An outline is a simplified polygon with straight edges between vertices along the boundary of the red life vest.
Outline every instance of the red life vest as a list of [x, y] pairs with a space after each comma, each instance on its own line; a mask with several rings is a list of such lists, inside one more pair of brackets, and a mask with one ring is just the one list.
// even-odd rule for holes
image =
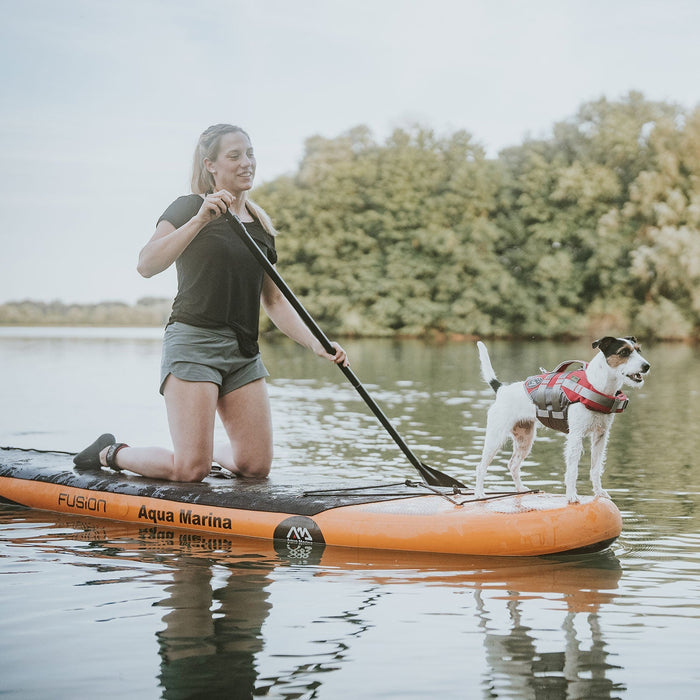
[[[588, 364], [580, 361], [568, 361], [560, 364], [554, 371], [528, 377], [525, 381], [525, 387], [536, 407], [537, 419], [546, 426], [565, 433], [569, 433], [568, 418], [568, 409], [570, 404], [579, 402], [591, 410], [605, 414], [622, 412], [628, 403], [628, 399], [621, 391], [613, 396], [599, 392], [589, 382], [584, 371]], [[581, 364], [583, 369], [566, 371], [571, 364]]]

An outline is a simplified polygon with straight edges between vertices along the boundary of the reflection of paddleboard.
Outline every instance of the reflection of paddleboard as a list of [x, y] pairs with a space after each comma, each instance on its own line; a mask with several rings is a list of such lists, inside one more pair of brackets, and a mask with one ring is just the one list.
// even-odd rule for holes
[[[457, 586], [481, 591], [508, 592], [508, 600], [524, 595], [528, 597], [561, 597], [570, 612], [592, 612], [615, 597], [622, 573], [620, 563], [612, 551], [574, 556], [550, 556], [546, 558], [472, 556], [332, 547], [311, 543], [304, 545], [290, 544], [281, 540], [273, 541], [103, 520], [55, 513], [50, 524], [40, 512], [23, 510], [21, 518], [22, 526], [16, 533], [22, 543], [32, 530], [24, 526], [37, 523], [45, 534], [40, 541], [32, 536], [35, 547], [57, 554], [72, 552], [71, 542], [89, 542], [97, 546], [81, 550], [81, 557], [117, 556], [121, 552], [139, 557], [166, 557], [158, 560], [167, 566], [175, 565], [181, 555], [187, 560], [202, 559], [235, 568], [245, 562], [245, 569], [263, 571], [287, 564], [310, 565], [323, 577], [342, 577], [348, 570], [374, 584], [407, 583], [435, 586]], [[0, 512], [0, 525], [17, 517], [7, 509]]]
[[502, 494], [479, 500], [465, 490], [429, 487], [417, 482], [347, 487], [347, 482], [334, 488], [313, 489], [306, 485], [281, 485], [272, 480], [256, 481], [208, 478], [202, 483], [173, 483], [104, 470], [76, 471], [69, 455], [2, 448], [0, 452], [0, 501], [14, 505], [182, 530], [282, 540], [292, 549], [311, 543], [385, 550], [497, 556], [521, 556], [598, 551], [608, 546], [621, 533], [621, 515], [611, 500], [584, 498], [580, 504], [569, 505], [564, 497], [539, 492]]

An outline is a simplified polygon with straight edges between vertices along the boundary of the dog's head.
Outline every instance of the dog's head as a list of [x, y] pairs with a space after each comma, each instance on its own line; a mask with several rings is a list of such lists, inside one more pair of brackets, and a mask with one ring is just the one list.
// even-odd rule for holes
[[631, 386], [642, 386], [651, 366], [641, 354], [641, 348], [635, 337], [631, 336], [623, 337], [615, 337], [607, 336], [594, 342], [591, 347], [599, 349], [603, 353], [608, 366], [622, 377], [624, 383]]

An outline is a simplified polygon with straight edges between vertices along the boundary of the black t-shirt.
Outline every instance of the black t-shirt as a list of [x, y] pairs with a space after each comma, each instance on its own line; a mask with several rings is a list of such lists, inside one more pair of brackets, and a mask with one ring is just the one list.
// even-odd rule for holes
[[[244, 355], [254, 355], [257, 351], [261, 291], [264, 277], [263, 269], [225, 219], [221, 217], [203, 227], [176, 261], [178, 289], [168, 324], [177, 321], [204, 328], [229, 327], [236, 331], [240, 348]], [[180, 197], [169, 206], [158, 221], [167, 220], [177, 229], [189, 221], [199, 210], [203, 201], [201, 196], [192, 194]], [[277, 261], [274, 238], [256, 221], [243, 224], [273, 264]]]

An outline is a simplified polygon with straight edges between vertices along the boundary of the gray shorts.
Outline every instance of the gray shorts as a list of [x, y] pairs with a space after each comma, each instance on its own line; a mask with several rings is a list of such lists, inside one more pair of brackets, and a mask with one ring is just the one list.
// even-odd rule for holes
[[238, 341], [234, 329], [224, 328], [207, 329], [193, 326], [175, 321], [166, 328], [163, 341], [161, 365], [160, 393], [163, 394], [165, 382], [169, 374], [186, 381], [212, 382], [219, 386], [219, 397], [251, 382], [269, 375], [262, 361], [259, 353], [252, 357], [245, 357], [240, 353]]

